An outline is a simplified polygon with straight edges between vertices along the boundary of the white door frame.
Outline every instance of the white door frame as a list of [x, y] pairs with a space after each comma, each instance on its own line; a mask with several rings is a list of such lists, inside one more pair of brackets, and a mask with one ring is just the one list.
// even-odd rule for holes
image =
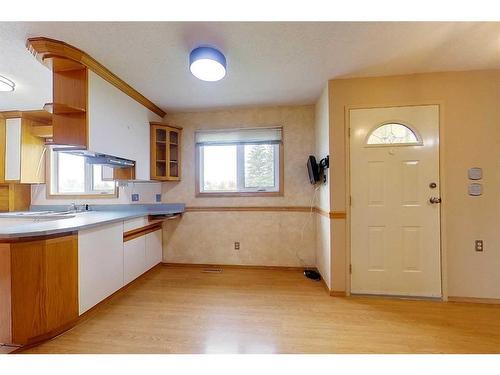
[[384, 103], [365, 105], [349, 105], [344, 107], [345, 163], [345, 171], [346, 195], [345, 199], [346, 205], [346, 231], [345, 235], [346, 251], [345, 277], [346, 293], [348, 297], [351, 293], [351, 276], [350, 272], [351, 266], [351, 208], [350, 204], [351, 190], [351, 179], [350, 166], [351, 162], [350, 137], [350, 111], [356, 109], [369, 109], [416, 106], [437, 105], [439, 112], [439, 140], [438, 144], [439, 156], [439, 176], [441, 189], [440, 194], [443, 202], [439, 205], [440, 227], [441, 282], [442, 301], [448, 301], [447, 269], [446, 224], [446, 218], [443, 214], [446, 210], [447, 201], [446, 196], [446, 185], [444, 172], [445, 168], [444, 151], [445, 129], [444, 112], [445, 107], [443, 102], [430, 100], [428, 101], [397, 103]]

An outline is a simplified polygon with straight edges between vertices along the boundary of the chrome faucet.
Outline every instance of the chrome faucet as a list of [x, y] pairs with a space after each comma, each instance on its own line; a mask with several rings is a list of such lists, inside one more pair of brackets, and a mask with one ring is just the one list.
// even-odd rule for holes
[[84, 204], [78, 205], [77, 204], [73, 202], [70, 206], [69, 211], [78, 212], [88, 211], [89, 209], [88, 204]]

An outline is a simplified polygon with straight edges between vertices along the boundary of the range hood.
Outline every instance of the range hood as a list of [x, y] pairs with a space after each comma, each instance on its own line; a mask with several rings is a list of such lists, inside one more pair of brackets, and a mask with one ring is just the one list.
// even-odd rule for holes
[[113, 168], [128, 168], [135, 167], [135, 161], [127, 159], [114, 156], [81, 149], [70, 149], [66, 147], [59, 147], [52, 150], [69, 154], [82, 156], [86, 158], [89, 164], [93, 164], [104, 165]]

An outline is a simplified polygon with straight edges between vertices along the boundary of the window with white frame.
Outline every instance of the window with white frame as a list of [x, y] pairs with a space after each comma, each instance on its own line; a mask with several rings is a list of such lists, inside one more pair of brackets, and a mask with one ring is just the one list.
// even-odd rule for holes
[[247, 194], [278, 194], [282, 191], [280, 184], [282, 171], [280, 164], [282, 141], [282, 128], [277, 126], [272, 128], [233, 129], [221, 130], [197, 131], [195, 135], [197, 158], [197, 193], [204, 194], [242, 195]]
[[103, 165], [90, 164], [84, 156], [58, 151], [51, 151], [50, 154], [51, 171], [50, 175], [51, 179], [51, 188], [50, 193], [53, 195], [116, 195], [116, 182], [103, 179]]

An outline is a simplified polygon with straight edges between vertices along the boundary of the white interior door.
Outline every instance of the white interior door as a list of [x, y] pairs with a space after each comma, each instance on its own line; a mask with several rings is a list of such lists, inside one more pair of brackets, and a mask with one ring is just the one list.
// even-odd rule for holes
[[361, 109], [350, 110], [351, 196], [351, 293], [412, 296], [441, 297], [441, 291], [439, 151], [439, 107], [435, 105], [421, 106]]

